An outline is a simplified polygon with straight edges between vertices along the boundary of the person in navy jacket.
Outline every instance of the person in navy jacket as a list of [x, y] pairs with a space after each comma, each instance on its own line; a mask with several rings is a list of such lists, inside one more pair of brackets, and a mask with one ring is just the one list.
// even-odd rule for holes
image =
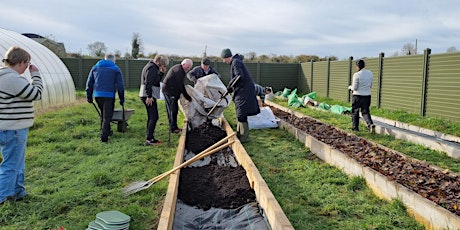
[[256, 95], [254, 82], [247, 67], [243, 62], [243, 57], [238, 54], [232, 55], [231, 51], [228, 49], [223, 49], [221, 55], [223, 62], [231, 65], [230, 74], [231, 78], [227, 90], [229, 93], [233, 93], [233, 100], [235, 104], [237, 120], [237, 136], [241, 142], [245, 142], [250, 141], [249, 134], [248, 116], [257, 115], [260, 111]]
[[86, 95], [88, 103], [93, 103], [93, 95], [101, 112], [101, 121], [100, 138], [101, 142], [108, 142], [108, 138], [111, 133], [110, 123], [112, 120], [114, 109], [116, 92], [118, 92], [119, 102], [123, 107], [125, 101], [123, 76], [119, 68], [115, 63], [116, 57], [112, 54], [106, 54], [105, 59], [97, 62], [92, 68], [89, 74], [86, 85]]

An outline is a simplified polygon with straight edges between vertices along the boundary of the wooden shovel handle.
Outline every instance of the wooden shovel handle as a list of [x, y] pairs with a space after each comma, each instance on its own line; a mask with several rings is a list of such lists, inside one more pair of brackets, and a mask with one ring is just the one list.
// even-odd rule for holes
[[154, 178], [150, 179], [147, 183], [153, 184], [159, 181], [173, 173], [177, 170], [189, 165], [193, 163], [198, 160], [210, 155], [223, 149], [234, 143], [234, 141], [231, 141], [218, 147], [212, 150], [207, 152], [203, 152], [195, 156], [187, 161], [160, 175]]
[[218, 142], [214, 144], [195, 156], [183, 163], [166, 172], [155, 177], [147, 181], [147, 183], [154, 183], [160, 180], [174, 172], [179, 169], [189, 165], [196, 161], [214, 153], [232, 144], [234, 141], [229, 142], [223, 145], [222, 144], [232, 137], [237, 133], [234, 132], [229, 135]]

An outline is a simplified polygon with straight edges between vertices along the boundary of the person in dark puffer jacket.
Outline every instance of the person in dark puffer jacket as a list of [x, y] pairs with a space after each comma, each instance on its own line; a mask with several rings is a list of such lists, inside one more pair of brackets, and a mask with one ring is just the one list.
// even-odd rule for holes
[[104, 60], [98, 61], [92, 68], [89, 74], [86, 85], [86, 95], [88, 103], [93, 103], [93, 95], [101, 112], [101, 123], [100, 138], [101, 142], [108, 143], [108, 137], [111, 133], [110, 123], [112, 120], [114, 109], [116, 91], [118, 91], [119, 101], [120, 105], [124, 105], [125, 98], [124, 93], [124, 84], [122, 74], [119, 68], [115, 63], [115, 56], [112, 54], [107, 54]]

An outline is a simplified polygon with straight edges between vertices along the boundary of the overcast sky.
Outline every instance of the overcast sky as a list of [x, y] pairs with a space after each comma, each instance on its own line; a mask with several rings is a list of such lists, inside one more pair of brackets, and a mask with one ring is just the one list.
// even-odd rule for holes
[[296, 55], [304, 54], [322, 57], [334, 55], [340, 59], [368, 57], [377, 57], [380, 52], [384, 52], [386, 56], [391, 56], [396, 52], [400, 52], [403, 46], [408, 43], [417, 44], [417, 52], [422, 54], [424, 49], [431, 48], [433, 53], [443, 53], [451, 46], [460, 51], [460, 1], [456, 0], [283, 0], [248, 0], [244, 1], [228, 0], [224, 1], [196, 0], [183, 1], [175, 0], [80, 0], [73, 1], [59, 0], [13, 0], [0, 6], [0, 27], [20, 33], [35, 33], [64, 43], [67, 51], [88, 54], [88, 45], [98, 41], [106, 45], [109, 52], [120, 51], [122, 55], [127, 52], [131, 53], [131, 41], [134, 33], [139, 33], [143, 47], [143, 53], [147, 55], [151, 53], [175, 54], [183, 56], [200, 57], [206, 49], [208, 55], [219, 56], [222, 48], [229, 48], [234, 52], [245, 54], [255, 51], [256, 55]]

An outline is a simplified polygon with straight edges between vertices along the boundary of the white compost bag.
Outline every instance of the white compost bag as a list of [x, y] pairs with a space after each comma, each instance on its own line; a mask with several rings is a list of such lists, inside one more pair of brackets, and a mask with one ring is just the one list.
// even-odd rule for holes
[[252, 116], [248, 116], [248, 121], [249, 129], [256, 129], [273, 128], [277, 128], [278, 126], [279, 119], [275, 117], [272, 111], [269, 107], [260, 107], [260, 113], [256, 115]]
[[192, 129], [201, 125], [209, 119], [217, 119], [222, 116], [224, 109], [230, 104], [231, 100], [231, 96], [227, 95], [224, 99], [222, 99], [213, 111], [208, 117], [207, 114], [215, 104], [219, 101], [221, 97], [226, 91], [226, 87], [215, 73], [198, 79], [196, 83], [194, 88], [187, 84], [185, 88], [188, 94], [193, 98], [191, 103], [182, 96], [181, 95], [180, 101], [181, 107]]

